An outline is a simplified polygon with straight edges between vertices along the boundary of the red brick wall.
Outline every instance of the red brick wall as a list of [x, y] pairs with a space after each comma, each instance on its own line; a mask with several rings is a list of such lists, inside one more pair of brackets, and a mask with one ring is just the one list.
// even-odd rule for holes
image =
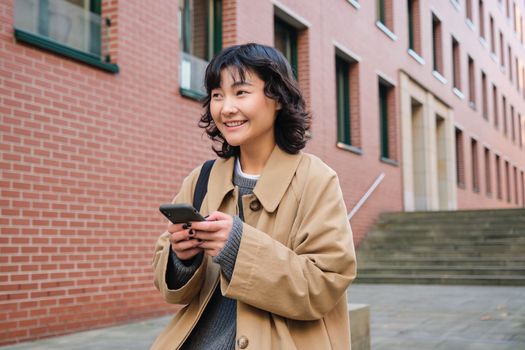
[[208, 146], [201, 146], [205, 138], [196, 126], [200, 113], [200, 105], [178, 95], [178, 76], [177, 3], [165, 1], [147, 5], [148, 19], [138, 15], [146, 12], [143, 3], [120, 2], [112, 17], [119, 18], [118, 56], [112, 53], [112, 60], [120, 65], [121, 73], [114, 75], [14, 41], [13, 32], [13, 1], [4, 1], [0, 6], [0, 25], [1, 211], [0, 228], [0, 344], [54, 335], [164, 314], [175, 308], [164, 303], [152, 285], [151, 262], [153, 244], [166, 225], [156, 209], [160, 203], [170, 201], [188, 171], [203, 160], [211, 157]]
[[[0, 148], [1, 152], [0, 209], [0, 343], [14, 342], [109, 325], [173, 312], [174, 308], [166, 305], [152, 286], [151, 257], [154, 242], [166, 224], [157, 211], [158, 204], [171, 200], [188, 171], [212, 155], [206, 136], [196, 127], [201, 111], [200, 103], [179, 95], [178, 3], [165, 0], [146, 4], [124, 1], [104, 1], [104, 8], [113, 20], [109, 38], [112, 63], [119, 64], [120, 72], [114, 75], [15, 41], [13, 34], [13, 0], [0, 3]], [[476, 58], [476, 71], [486, 71], [488, 86], [498, 86], [498, 100], [503, 93], [521, 116], [525, 114], [524, 92], [517, 90], [474, 33], [464, 22], [464, 14], [448, 2], [442, 5], [441, 0], [421, 1], [421, 56], [427, 62], [423, 66], [407, 54], [406, 6], [392, 6], [392, 28], [397, 37], [394, 42], [375, 25], [376, 13], [374, 3], [361, 1], [359, 10], [346, 1], [324, 2], [320, 1], [282, 0], [278, 3], [307, 26], [299, 36], [299, 80], [313, 114], [312, 139], [306, 149], [319, 156], [338, 172], [349, 212], [382, 172], [385, 179], [351, 221], [356, 243], [360, 242], [380, 212], [403, 210], [402, 167], [380, 162], [377, 74], [394, 82], [395, 114], [393, 154], [401, 161], [400, 104], [399, 70], [403, 70], [454, 110], [455, 123], [462, 127], [465, 141], [475, 136], [481, 147], [490, 147], [492, 162], [499, 155], [503, 199], [485, 194], [485, 177], [480, 175], [480, 193], [472, 190], [470, 152], [465, 152], [465, 188], [458, 188], [458, 208], [505, 207], [516, 206], [514, 198], [507, 202], [505, 161], [519, 173], [518, 189], [510, 188], [511, 197], [523, 192], [524, 150], [495, 128], [492, 112], [485, 121], [480, 110], [474, 110], [452, 92], [450, 33], [460, 40], [462, 63], [465, 68], [467, 53]], [[335, 43], [351, 52], [358, 60], [359, 95], [357, 99], [362, 155], [336, 147], [335, 61]], [[224, 46], [253, 40], [272, 45], [274, 6], [271, 1], [244, 2], [224, 0]], [[445, 85], [432, 76], [430, 11], [431, 7], [442, 21]], [[493, 16], [496, 30], [501, 31], [517, 57], [525, 56], [499, 7], [485, 3], [485, 14]], [[491, 179], [493, 192], [497, 189], [494, 162]], [[468, 69], [462, 68], [462, 82], [466, 85]], [[517, 183], [512, 177], [508, 183], [515, 188]]]

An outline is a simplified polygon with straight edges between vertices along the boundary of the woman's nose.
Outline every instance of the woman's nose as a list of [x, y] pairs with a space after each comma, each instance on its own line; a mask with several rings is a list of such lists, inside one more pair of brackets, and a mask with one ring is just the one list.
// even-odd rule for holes
[[224, 115], [228, 115], [235, 114], [238, 110], [233, 100], [229, 98], [225, 98], [223, 102], [223, 107], [222, 105], [221, 113]]

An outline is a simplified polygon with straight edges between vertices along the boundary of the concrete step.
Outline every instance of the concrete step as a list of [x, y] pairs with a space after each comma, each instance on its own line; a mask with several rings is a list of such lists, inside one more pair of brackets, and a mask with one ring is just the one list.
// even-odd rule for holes
[[499, 228], [493, 228], [467, 227], [459, 229], [457, 225], [448, 227], [444, 225], [439, 226], [421, 225], [419, 227], [408, 225], [402, 227], [390, 226], [383, 228], [375, 226], [373, 228], [369, 233], [375, 236], [385, 237], [392, 236], [421, 236], [428, 235], [433, 236], [437, 235], [455, 237], [470, 237], [482, 235], [492, 237], [518, 237], [525, 236], [525, 227], [515, 228], [507, 226]]
[[380, 281], [384, 283], [431, 283], [462, 284], [484, 284], [525, 285], [525, 209], [455, 212], [393, 213], [382, 215], [374, 227], [357, 249], [358, 269], [358, 280], [373, 283]]
[[384, 245], [390, 247], [403, 246], [401, 247], [412, 246], [425, 246], [432, 245], [437, 247], [441, 246], [460, 246], [464, 245], [477, 246], [485, 246], [489, 245], [500, 246], [514, 245], [525, 246], [525, 236], [521, 237], [493, 238], [481, 236], [467, 237], [441, 237], [438, 235], [426, 235], [422, 236], [389, 236], [381, 237], [373, 236], [366, 240], [361, 246], [363, 248], [370, 246], [372, 246], [377, 249]]
[[469, 245], [467, 242], [446, 243], [446, 242], [426, 244], [418, 244], [415, 242], [382, 242], [375, 244], [368, 244], [363, 245], [363, 249], [373, 249], [374, 251], [393, 252], [397, 251], [412, 252], [426, 252], [431, 255], [449, 252], [460, 252], [501, 253], [505, 252], [512, 253], [525, 253], [525, 244], [521, 243], [507, 243], [509, 244], [501, 243], [497, 244], [489, 242], [478, 242]]
[[396, 258], [370, 257], [358, 255], [358, 261], [359, 265], [368, 266], [371, 264], [376, 264], [390, 266], [423, 266], [427, 265], [434, 266], [462, 266], [466, 267], [473, 266], [486, 266], [521, 267], [525, 266], [525, 258], [517, 258], [513, 257], [509, 260], [508, 256], [496, 257], [446, 257], [442, 258], [436, 257], [400, 257]]
[[464, 251], [458, 250], [436, 251], [426, 247], [426, 250], [413, 251], [405, 250], [378, 250], [358, 251], [358, 257], [379, 258], [383, 258], [387, 257], [392, 258], [408, 258], [412, 257], [421, 258], [421, 257], [428, 258], [459, 258], [463, 257], [468, 258], [475, 258], [473, 257], [486, 258], [501, 257], [501, 259], [512, 259], [512, 256], [501, 252], [487, 251]]
[[523, 219], [525, 216], [525, 208], [516, 208], [514, 209], [500, 209], [478, 210], [439, 211], [402, 212], [386, 213], [382, 214], [378, 221], [380, 223], [385, 221], [406, 220], [408, 219], [413, 220], [429, 220], [433, 221], [451, 218], [459, 220], [460, 219], [470, 219], [475, 218], [482, 219], [491, 218], [500, 219], [498, 218]]
[[370, 264], [365, 267], [360, 269], [359, 274], [367, 276], [378, 275], [406, 275], [419, 276], [417, 275], [440, 276], [466, 275], [473, 276], [495, 276], [499, 275], [504, 276], [521, 276], [525, 278], [525, 267], [521, 266], [507, 267], [509, 266], [448, 266], [431, 266], [427, 265], [417, 266], [394, 266]]
[[525, 286], [525, 277], [519, 276], [472, 276], [468, 275], [446, 276], [418, 275], [420, 276], [404, 275], [379, 275], [373, 276], [359, 275], [358, 273], [357, 279], [352, 283], [371, 283], [394, 284], [434, 284], [457, 285], [491, 285], [514, 286]]

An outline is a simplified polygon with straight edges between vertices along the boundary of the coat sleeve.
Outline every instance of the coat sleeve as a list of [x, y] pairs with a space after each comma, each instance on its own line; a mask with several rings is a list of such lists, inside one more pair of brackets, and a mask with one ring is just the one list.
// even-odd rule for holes
[[[169, 232], [163, 232], [156, 242], [152, 265], [154, 270], [154, 285], [161, 293], [166, 302], [176, 304], [187, 304], [197, 295], [201, 288], [204, 278], [207, 262], [205, 258], [195, 273], [186, 284], [178, 289], [169, 289], [165, 274], [169, 271], [173, 273], [173, 269], [168, 269], [169, 260], [169, 256], [171, 252], [171, 246], [169, 240]], [[180, 191], [172, 202], [175, 203], [192, 203], [193, 193], [198, 176], [200, 172], [200, 167], [198, 167], [184, 180]], [[178, 277], [174, 275], [174, 280]]]
[[233, 275], [229, 284], [224, 279], [223, 293], [227, 296], [258, 308], [287, 318], [299, 320], [311, 320], [320, 319], [337, 304], [356, 274], [356, 265], [352, 234], [336, 173], [332, 173], [322, 179], [309, 179], [306, 184], [299, 204], [297, 216], [294, 224], [297, 234], [293, 237], [292, 248], [287, 247], [266, 234], [244, 223], [241, 243]]

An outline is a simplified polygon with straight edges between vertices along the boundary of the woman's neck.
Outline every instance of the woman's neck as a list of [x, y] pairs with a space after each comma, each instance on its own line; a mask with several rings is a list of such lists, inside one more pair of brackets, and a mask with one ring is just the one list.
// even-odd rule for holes
[[247, 174], [256, 175], [261, 174], [263, 169], [273, 150], [275, 146], [275, 143], [267, 145], [266, 147], [245, 147], [241, 146], [240, 153], [240, 160], [242, 171]]

